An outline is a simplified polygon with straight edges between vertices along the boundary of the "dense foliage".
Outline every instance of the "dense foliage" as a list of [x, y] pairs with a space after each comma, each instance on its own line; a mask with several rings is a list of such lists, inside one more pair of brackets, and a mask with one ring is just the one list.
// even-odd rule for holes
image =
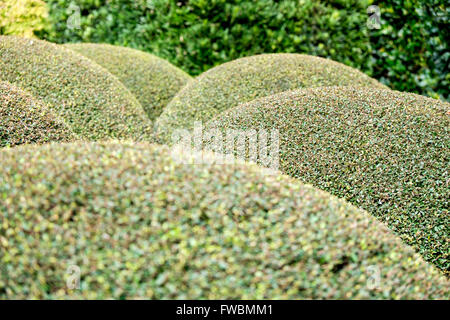
[[389, 0], [379, 2], [381, 13], [381, 27], [379, 31], [375, 30], [371, 31], [371, 42], [373, 47], [372, 58], [374, 63], [373, 76], [389, 86], [400, 91], [416, 92], [438, 98], [450, 99], [450, 77], [449, 72], [450, 57], [448, 32], [450, 28], [449, 18], [450, 14], [450, 6], [448, 0]]
[[43, 30], [47, 26], [47, 18], [48, 14], [46, 5], [43, 0], [1, 0], [0, 5], [0, 35], [14, 35], [28, 37], [34, 37], [36, 32]]
[[[365, 25], [367, 17], [365, 10], [367, 6], [366, 1], [353, 0], [347, 1], [336, 1], [328, 3], [308, 0], [298, 1], [282, 1], [264, 0], [260, 1], [224, 0], [214, 0], [210, 1], [198, 0], [184, 1], [166, 0], [91, 0], [73, 1], [49, 0], [49, 5], [51, 17], [54, 28], [47, 36], [51, 41], [64, 42], [82, 41], [87, 42], [106, 42], [140, 48], [170, 60], [175, 64], [195, 75], [205, 71], [215, 65], [241, 57], [266, 52], [299, 52], [328, 57], [352, 66], [366, 65], [370, 51], [369, 37]], [[66, 22], [72, 12], [66, 9], [74, 1], [80, 8], [81, 22], [80, 29], [68, 29]]]
[[67, 44], [66, 47], [77, 52], [94, 61], [105, 68], [119, 79], [131, 92], [139, 101], [151, 120], [157, 118], [172, 98], [191, 78], [190, 76], [165, 60], [150, 54], [141, 51], [123, 47], [104, 44], [98, 44], [83, 43], [79, 44]]
[[66, 124], [55, 116], [41, 101], [20, 89], [6, 82], [0, 81], [0, 148], [7, 147], [14, 147], [22, 144], [33, 143], [47, 143], [53, 141], [67, 142], [77, 139], [77, 138]]
[[[49, 6], [51, 29], [41, 35], [54, 42], [104, 42], [138, 48], [167, 59], [191, 74], [196, 75], [214, 66], [240, 57], [263, 53], [303, 53], [330, 58], [361, 70], [396, 89], [449, 98], [449, 78], [447, 70], [449, 61], [448, 44], [445, 34], [448, 29], [449, 8], [443, 0], [390, 0], [377, 3], [370, 0], [337, 0], [329, 1], [307, 0], [230, 0], [186, 0], [47, 0]], [[366, 9], [372, 4], [380, 5], [381, 29], [367, 29], [367, 22], [369, 15]], [[79, 13], [80, 19], [80, 28], [67, 29], [67, 19]], [[80, 10], [69, 9], [75, 3]]]
[[74, 132], [82, 137], [95, 140], [112, 137], [117, 138], [131, 138], [135, 139], [149, 137], [152, 131], [152, 125], [138, 101], [120, 81], [106, 70], [90, 60], [64, 47], [41, 40], [33, 40], [12, 36], [0, 36], [0, 80], [7, 81], [27, 91], [47, 104], [53, 113], [63, 119]]
[[[174, 299], [449, 299], [450, 273], [448, 174], [450, 138], [450, 103], [390, 89], [361, 70], [396, 88], [449, 98], [448, 51], [445, 34], [448, 24], [448, 9], [443, 1], [391, 0], [381, 3], [380, 29], [370, 29], [367, 24], [369, 0], [228, 0], [48, 0], [49, 20], [45, 22], [47, 12], [41, 0], [0, 0], [0, 299], [118, 299], [135, 298]], [[149, 144], [149, 140], [169, 143], [176, 128], [189, 128], [201, 120], [205, 148], [244, 152], [257, 163], [221, 163], [224, 159], [207, 151], [192, 154], [180, 149]], [[277, 158], [281, 172], [267, 169], [267, 151]], [[195, 80], [158, 56], [164, 57], [196, 76]], [[79, 269], [79, 291], [69, 287], [77, 273]], [[29, 38], [36, 35], [59, 43], [76, 42], [62, 45]], [[257, 132], [275, 132], [280, 135], [262, 138]], [[191, 136], [187, 129], [180, 138], [189, 143]], [[200, 155], [211, 162], [196, 163]]]
[[445, 272], [450, 272], [449, 243], [450, 223], [448, 189], [448, 172], [450, 137], [450, 104], [415, 94], [369, 88], [331, 87], [296, 90], [256, 100], [224, 112], [216, 118], [205, 129], [205, 133], [214, 127], [222, 130], [279, 129], [280, 170], [285, 173], [345, 199], [380, 218], [407, 243], [412, 245], [428, 260]]
[[240, 103], [248, 102], [257, 98], [289, 90], [308, 87], [346, 85], [356, 85], [386, 88], [385, 86], [356, 69], [344, 65], [331, 60], [307, 55], [295, 54], [265, 54], [238, 59], [218, 66], [203, 73], [185, 87], [174, 97], [156, 122], [156, 131], [159, 141], [166, 143], [173, 142], [171, 137], [175, 129], [182, 128], [192, 129], [195, 121], [207, 121], [226, 109], [234, 107]]
[[[320, 190], [253, 165], [189, 165], [183, 154], [175, 155], [167, 148], [143, 144], [110, 142], [112, 143], [56, 144], [39, 147], [21, 147], [0, 152], [0, 298], [93, 298], [213, 299], [372, 298], [447, 299], [449, 281], [369, 214]], [[66, 283], [75, 274], [68, 272], [70, 266], [79, 266], [80, 290], [71, 290]]]

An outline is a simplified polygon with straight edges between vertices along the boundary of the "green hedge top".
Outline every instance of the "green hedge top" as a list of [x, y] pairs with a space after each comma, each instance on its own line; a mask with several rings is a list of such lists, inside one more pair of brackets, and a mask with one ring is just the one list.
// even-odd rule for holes
[[298, 88], [307, 87], [342, 85], [354, 84], [365, 86], [384, 87], [384, 86], [357, 70], [336, 62], [318, 57], [296, 54], [265, 54], [240, 59], [218, 66], [204, 73], [181, 90], [170, 103], [157, 121], [157, 131], [162, 142], [169, 142], [174, 128], [192, 128], [194, 121], [207, 121], [219, 113], [240, 103], [251, 101], [256, 98]]
[[0, 36], [0, 80], [7, 81], [28, 91], [36, 97], [40, 98], [78, 134], [83, 137], [95, 140], [108, 137], [127, 138], [137, 138], [144, 137], [151, 133], [151, 125], [140, 104], [122, 83], [106, 70], [85, 57], [63, 47], [40, 40], [32, 40], [10, 36]]
[[448, 240], [450, 221], [448, 201], [448, 172], [450, 137], [450, 104], [414, 94], [368, 88], [332, 87], [306, 89], [283, 93], [244, 104], [221, 114], [206, 127], [205, 132], [215, 127], [222, 130], [279, 129], [279, 142], [280, 170], [289, 175], [300, 179], [343, 198], [375, 215], [421, 253], [425, 259], [433, 263], [445, 272], [449, 270], [449, 244]]
[[[233, 299], [272, 298], [448, 298], [449, 281], [366, 212], [313, 187], [249, 164], [224, 165], [211, 164], [189, 165], [187, 156], [172, 153], [168, 148], [141, 143], [96, 143], [53, 144], [40, 147], [21, 147], [0, 152], [0, 219], [0, 298], [134, 298]], [[80, 290], [69, 290], [65, 283], [76, 270], [72, 265], [79, 267]]]
[[182, 70], [177, 68], [165, 60], [147, 53], [129, 48], [104, 44], [79, 43], [81, 44], [65, 44], [67, 48], [74, 50], [97, 63], [119, 78], [120, 81], [132, 92], [143, 107], [151, 121], [159, 116], [172, 97], [192, 78]]
[[0, 148], [7, 147], [12, 147], [23, 144], [32, 143], [44, 143], [52, 141], [61, 141], [68, 142], [76, 139], [76, 136], [64, 122], [54, 116], [43, 103], [20, 89], [6, 82], [0, 81]]

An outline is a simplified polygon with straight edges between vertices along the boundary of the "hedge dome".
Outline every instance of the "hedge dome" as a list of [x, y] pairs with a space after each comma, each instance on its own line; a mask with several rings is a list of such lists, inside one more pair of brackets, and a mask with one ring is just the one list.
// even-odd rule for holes
[[67, 48], [74, 50], [97, 63], [106, 69], [114, 75], [132, 92], [143, 107], [151, 121], [159, 116], [163, 110], [176, 93], [192, 78], [189, 75], [180, 69], [174, 66], [167, 61], [156, 56], [137, 50], [129, 48], [104, 44], [81, 43], [77, 44], [65, 44]]
[[[348, 200], [355, 205], [370, 212], [383, 221], [409, 244], [415, 247], [426, 259], [448, 273], [450, 266], [448, 237], [450, 222], [448, 202], [448, 171], [450, 138], [450, 104], [414, 94], [368, 88], [330, 87], [297, 90], [259, 99], [224, 112], [205, 127], [206, 132], [215, 127], [221, 130], [277, 129], [279, 134], [280, 171]], [[211, 146], [207, 140], [207, 149]]]
[[[168, 148], [142, 143], [101, 142], [19, 147], [0, 152], [0, 218], [0, 263], [2, 275], [0, 279], [0, 298], [180, 298], [184, 299], [321, 298], [448, 298], [448, 280], [370, 215], [326, 193], [287, 177], [268, 172], [256, 165], [240, 164], [229, 166], [185, 164], [187, 157], [174, 155]], [[80, 290], [70, 290], [66, 285], [75, 268], [79, 266]]]
[[12, 147], [23, 144], [34, 143], [46, 143], [52, 141], [57, 141], [66, 142], [76, 140], [76, 137], [70, 129], [65, 123], [55, 117], [47, 108], [44, 104], [27, 93], [9, 83], [0, 81], [0, 149], [7, 146]]
[[179, 92], [168, 105], [157, 121], [158, 133], [160, 142], [169, 143], [174, 130], [178, 128], [192, 128], [194, 121], [208, 121], [219, 113], [240, 103], [247, 102], [262, 97], [289, 90], [305, 87], [359, 85], [386, 88], [384, 85], [355, 69], [334, 61], [318, 57], [298, 54], [264, 54], [239, 59], [223, 64], [209, 70], [198, 77]]
[[64, 119], [76, 134], [94, 140], [111, 137], [116, 138], [131, 138], [135, 139], [147, 136], [152, 130], [152, 126], [140, 104], [118, 79], [103, 68], [90, 60], [66, 48], [40, 40], [33, 40], [10, 36], [0, 36], [0, 80], [7, 81], [27, 91], [47, 104], [52, 112]]

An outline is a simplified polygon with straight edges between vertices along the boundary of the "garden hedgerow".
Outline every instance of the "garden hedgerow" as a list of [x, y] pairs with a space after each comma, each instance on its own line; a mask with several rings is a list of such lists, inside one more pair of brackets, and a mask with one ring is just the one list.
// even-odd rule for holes
[[40, 40], [33, 40], [11, 36], [0, 36], [0, 80], [7, 81], [27, 91], [47, 104], [52, 112], [61, 117], [74, 132], [82, 137], [94, 140], [106, 138], [127, 138], [138, 139], [150, 137], [152, 133], [152, 125], [138, 101], [120, 81], [105, 69], [83, 56], [61, 46]]
[[153, 120], [159, 116], [171, 99], [191, 78], [188, 74], [163, 59], [141, 51], [129, 48], [104, 44], [82, 43], [76, 44], [65, 44], [67, 48], [74, 50], [97, 63], [105, 68], [119, 79], [134, 95], [141, 104], [150, 119]]
[[36, 99], [29, 94], [18, 88], [6, 82], [0, 81], [0, 148], [8, 146], [11, 147], [29, 143], [46, 143], [52, 141], [66, 142], [76, 140], [76, 136], [64, 122], [56, 117], [48, 109], [40, 100]]
[[[217, 165], [212, 162], [202, 165], [189, 165], [190, 157], [173, 153], [169, 148], [143, 143], [121, 142], [92, 142], [19, 147], [0, 152], [0, 263], [2, 276], [0, 280], [0, 298], [74, 298], [233, 299], [275, 299], [332, 298], [336, 299], [405, 298], [409, 299], [448, 298], [448, 281], [437, 269], [430, 265], [379, 222], [367, 213], [327, 193], [288, 177], [252, 164]], [[78, 266], [80, 290], [72, 290], [67, 286], [69, 266]]]
[[191, 129], [195, 121], [207, 121], [221, 112], [238, 104], [250, 101], [260, 97], [266, 96], [285, 91], [304, 87], [357, 85], [386, 88], [382, 84], [355, 69], [331, 60], [312, 56], [297, 54], [264, 54], [239, 59], [220, 65], [204, 73], [182, 89], [172, 100], [157, 120], [157, 134], [160, 142], [169, 143], [174, 129], [183, 128]]
[[[229, 110], [221, 114], [204, 128], [209, 131], [213, 128], [221, 130], [277, 129], [279, 133], [279, 162], [281, 171], [345, 199], [375, 215], [421, 253], [425, 259], [433, 263], [446, 273], [449, 269], [449, 248], [448, 171], [450, 138], [450, 104], [445, 102], [413, 94], [381, 89], [344, 87], [324, 87], [291, 91], [256, 100]], [[208, 150], [211, 142], [205, 141]]]

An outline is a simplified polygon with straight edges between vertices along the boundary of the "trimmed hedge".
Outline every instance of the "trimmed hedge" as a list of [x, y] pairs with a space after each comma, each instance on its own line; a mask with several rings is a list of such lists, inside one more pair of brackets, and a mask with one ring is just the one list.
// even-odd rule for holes
[[[0, 298], [98, 298], [209, 299], [374, 298], [448, 298], [449, 281], [366, 212], [313, 187], [249, 164], [223, 165], [188, 165], [188, 156], [173, 154], [168, 148], [141, 143], [96, 143], [52, 144], [39, 147], [21, 147], [0, 152], [0, 218]], [[71, 264], [80, 267], [80, 290], [69, 290], [66, 285]]]
[[76, 134], [94, 140], [111, 137], [118, 138], [131, 138], [135, 139], [150, 136], [152, 130], [152, 126], [141, 106], [131, 93], [110, 73], [90, 60], [68, 49], [40, 40], [32, 40], [10, 36], [0, 36], [0, 80], [7, 81], [26, 90], [47, 104], [52, 111], [66, 122]]
[[318, 57], [296, 54], [265, 54], [240, 59], [218, 66], [204, 73], [182, 89], [173, 99], [157, 121], [157, 135], [161, 142], [169, 143], [174, 129], [181, 128], [191, 128], [195, 121], [207, 121], [219, 113], [240, 103], [247, 102], [259, 97], [266, 96], [288, 90], [305, 87], [328, 86], [340, 85], [344, 86], [352, 84], [365, 86], [386, 87], [375, 80], [357, 70], [336, 62]]
[[152, 120], [159, 116], [167, 104], [173, 97], [191, 78], [189, 75], [162, 59], [153, 55], [133, 49], [117, 46], [102, 44], [81, 43], [79, 44], [70, 44], [64, 45], [68, 48], [74, 50], [97, 63], [119, 78], [119, 79], [134, 95], [141, 104], [149, 117]]
[[61, 121], [56, 118], [47, 108], [44, 104], [27, 93], [17, 88], [6, 82], [0, 81], [0, 148], [17, 146], [22, 144], [33, 143], [46, 143], [52, 141], [68, 142], [76, 139], [76, 137], [70, 129]]
[[[448, 171], [450, 138], [450, 104], [414, 94], [369, 88], [331, 87], [306, 89], [283, 93], [244, 104], [221, 114], [207, 125], [205, 131], [212, 128], [227, 129], [278, 129], [280, 138], [280, 171], [312, 184], [335, 195], [346, 199], [355, 205], [368, 211], [384, 222], [407, 243], [413, 246], [428, 260], [448, 274], [450, 266], [448, 234], [450, 223], [448, 189]], [[206, 140], [207, 149], [211, 147]]]

